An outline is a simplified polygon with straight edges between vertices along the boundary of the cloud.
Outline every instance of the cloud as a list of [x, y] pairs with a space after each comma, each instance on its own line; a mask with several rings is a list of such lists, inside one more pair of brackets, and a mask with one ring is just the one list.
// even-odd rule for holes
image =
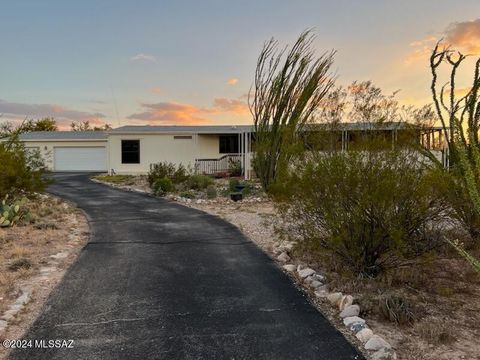
[[160, 88], [158, 87], [154, 87], [150, 89], [150, 92], [156, 94], [162, 94], [163, 92], [164, 91]]
[[240, 80], [236, 78], [232, 78], [228, 80], [227, 79], [227, 84], [230, 85], [236, 85], [239, 81]]
[[157, 61], [156, 57], [152, 55], [140, 53], [130, 58], [131, 61], [140, 61], [155, 62]]
[[215, 98], [214, 101], [214, 109], [225, 112], [232, 112], [240, 114], [241, 113], [245, 113], [249, 111], [248, 106], [244, 101], [236, 99], [219, 98]]
[[10, 102], [0, 99], [0, 113], [6, 116], [17, 118], [32, 118], [53, 117], [60, 120], [79, 121], [83, 121], [87, 120], [92, 121], [106, 117], [101, 113], [93, 113], [68, 109], [59, 105], [51, 104], [30, 104]]
[[471, 21], [457, 22], [453, 23], [449, 25], [445, 31], [445, 42], [452, 45], [453, 47], [458, 48], [467, 52], [470, 54], [480, 54], [480, 18]]
[[419, 62], [426, 61], [430, 55], [434, 46], [437, 41], [437, 38], [433, 36], [429, 36], [420, 40], [414, 41], [410, 43], [410, 47], [414, 48], [413, 52], [412, 52], [405, 57], [404, 62], [407, 65], [411, 65]]
[[248, 111], [248, 107], [245, 102], [237, 99], [215, 98], [212, 107], [199, 107], [192, 105], [173, 102], [145, 103], [141, 103], [142, 111], [128, 116], [127, 119], [142, 122], [169, 124], [202, 124], [212, 122], [207, 116], [222, 113], [244, 114]]

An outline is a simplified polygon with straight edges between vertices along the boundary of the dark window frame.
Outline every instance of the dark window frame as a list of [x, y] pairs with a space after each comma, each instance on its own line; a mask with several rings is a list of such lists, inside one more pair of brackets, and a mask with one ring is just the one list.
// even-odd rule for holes
[[232, 135], [228, 134], [230, 135], [219, 135], [219, 153], [222, 154], [236, 154], [240, 153], [239, 134], [234, 134]]
[[178, 136], [174, 136], [174, 140], [192, 140], [193, 137], [190, 135], [176, 135]]
[[[122, 139], [121, 142], [121, 163], [124, 164], [140, 164], [140, 140], [138, 139]], [[130, 143], [130, 149], [124, 149], [127, 145], [127, 143]], [[136, 150], [134, 145], [133, 144], [133, 143], [137, 143]]]

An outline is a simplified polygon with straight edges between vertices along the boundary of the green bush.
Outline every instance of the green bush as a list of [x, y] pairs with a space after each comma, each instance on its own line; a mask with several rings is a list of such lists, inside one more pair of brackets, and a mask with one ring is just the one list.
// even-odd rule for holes
[[186, 182], [187, 187], [193, 190], [202, 190], [206, 189], [209, 185], [213, 185], [214, 183], [213, 179], [211, 177], [204, 175], [191, 175]]
[[3, 199], [7, 195], [15, 197], [29, 196], [36, 192], [43, 192], [48, 182], [44, 177], [46, 170], [42, 159], [38, 151], [26, 151], [24, 147], [18, 140], [13, 139], [0, 144], [0, 199]]
[[169, 192], [170, 192], [174, 190], [174, 186], [172, 182], [168, 177], [164, 177], [164, 178], [157, 179], [153, 185], [154, 194], [160, 196], [164, 196]]
[[180, 196], [181, 197], [189, 199], [195, 199], [195, 193], [190, 190], [186, 191], [184, 191], [179, 194]]
[[229, 175], [232, 176], [241, 176], [242, 174], [242, 167], [241, 162], [242, 161], [238, 160], [229, 159]]
[[375, 276], [385, 270], [399, 265], [423, 254], [442, 244], [441, 236], [435, 232], [434, 224], [441, 224], [447, 215], [448, 205], [435, 194], [434, 187], [442, 178], [443, 172], [426, 169], [420, 162], [418, 154], [404, 149], [400, 151], [352, 151], [340, 153], [323, 153], [314, 161], [308, 161], [304, 166], [295, 168], [287, 183], [279, 185], [275, 188], [276, 199], [282, 203], [282, 214], [288, 224], [287, 233], [303, 240], [303, 246], [311, 251], [326, 253], [341, 261], [356, 273]]
[[165, 162], [161, 162], [154, 165], [153, 163], [151, 167], [147, 177], [149, 184], [152, 187], [156, 180], [161, 179], [166, 177], [170, 179], [174, 184], [179, 184], [185, 182], [190, 177], [190, 173], [188, 169], [181, 164], [177, 166], [173, 163]]
[[214, 185], [209, 185], [206, 189], [206, 194], [208, 199], [215, 199], [217, 196], [217, 191]]
[[240, 181], [239, 180], [235, 178], [231, 178], [230, 180], [229, 178], [229, 191], [231, 192], [235, 192], [236, 190], [236, 186], [240, 185]]

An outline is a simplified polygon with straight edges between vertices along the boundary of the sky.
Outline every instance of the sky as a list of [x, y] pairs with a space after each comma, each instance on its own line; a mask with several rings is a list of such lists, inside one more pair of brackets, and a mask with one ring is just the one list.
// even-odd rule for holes
[[[346, 85], [355, 80], [371, 80], [387, 93], [400, 90], [397, 96], [401, 103], [419, 105], [430, 103], [428, 55], [435, 43], [440, 39], [469, 54], [480, 54], [480, 0], [338, 0], [334, 1], [284, 0], [196, 0], [134, 0], [88, 0], [76, 1], [54, 0], [1, 0], [0, 20], [0, 121], [20, 121], [26, 118], [55, 117], [62, 128], [67, 128], [72, 121], [89, 121], [93, 124], [109, 123], [114, 127], [130, 124], [177, 125], [192, 124], [246, 124], [252, 122], [246, 97], [252, 83], [257, 58], [265, 41], [274, 36], [281, 44], [292, 44], [304, 28], [314, 28], [317, 36], [314, 45], [319, 54], [334, 49], [336, 54], [332, 71], [337, 75], [337, 84]], [[468, 71], [463, 76], [466, 85]]]

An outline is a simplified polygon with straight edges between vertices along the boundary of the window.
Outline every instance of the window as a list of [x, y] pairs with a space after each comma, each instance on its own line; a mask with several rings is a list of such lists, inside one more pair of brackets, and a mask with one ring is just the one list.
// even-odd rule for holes
[[220, 135], [219, 138], [219, 153], [223, 154], [234, 153], [239, 153], [239, 136], [240, 135], [237, 134], [233, 135]]
[[121, 146], [122, 164], [139, 164], [140, 162], [140, 140], [122, 140], [121, 142]]
[[192, 138], [192, 136], [174, 136], [174, 140], [191, 140]]

